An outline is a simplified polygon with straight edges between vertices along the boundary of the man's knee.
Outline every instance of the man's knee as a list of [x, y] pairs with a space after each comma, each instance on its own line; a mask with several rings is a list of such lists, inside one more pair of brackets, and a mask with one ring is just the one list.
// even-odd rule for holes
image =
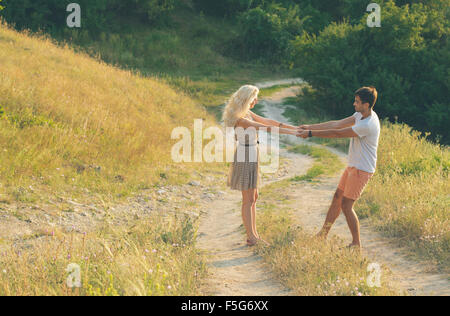
[[355, 202], [354, 200], [344, 197], [343, 196], [341, 207], [342, 205], [342, 210], [344, 213], [348, 213], [353, 211], [353, 206]]
[[338, 189], [337, 189], [334, 195], [334, 200], [338, 201], [342, 200], [343, 196], [343, 192], [344, 193], [342, 190]]

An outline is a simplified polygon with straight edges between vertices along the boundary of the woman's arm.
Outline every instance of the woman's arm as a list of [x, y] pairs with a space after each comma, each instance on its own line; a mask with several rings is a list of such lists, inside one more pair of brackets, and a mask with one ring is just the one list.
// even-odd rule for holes
[[298, 127], [276, 121], [271, 119], [265, 118], [256, 114], [251, 111], [250, 112], [250, 113], [253, 119], [257, 122], [265, 125], [270, 126], [278, 127], [288, 129], [298, 129]]
[[297, 135], [297, 130], [298, 128], [293, 129], [283, 128], [278, 128], [278, 126], [271, 126], [260, 123], [243, 118], [242, 118], [237, 121], [235, 128], [236, 127], [240, 127], [245, 129], [250, 128], [254, 128], [257, 130], [264, 130], [268, 132], [276, 132], [278, 129], [278, 133], [282, 134]]

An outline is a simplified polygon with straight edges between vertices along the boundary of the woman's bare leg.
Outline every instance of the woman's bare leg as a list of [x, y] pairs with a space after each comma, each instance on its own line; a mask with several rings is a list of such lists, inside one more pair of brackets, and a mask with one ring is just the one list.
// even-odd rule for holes
[[255, 235], [259, 240], [260, 237], [257, 231], [256, 222], [256, 204], [259, 196], [258, 194], [258, 190], [256, 189], [255, 191], [254, 202], [252, 206], [252, 228]]
[[256, 242], [258, 239], [253, 227], [253, 215], [252, 208], [255, 203], [255, 189], [249, 189], [251, 190], [242, 191], [243, 198], [242, 209], [242, 217], [248, 240], [252, 243]]

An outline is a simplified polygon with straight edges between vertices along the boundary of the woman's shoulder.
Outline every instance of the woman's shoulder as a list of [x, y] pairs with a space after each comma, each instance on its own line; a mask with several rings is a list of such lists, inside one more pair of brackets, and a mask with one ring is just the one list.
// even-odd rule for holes
[[250, 111], [246, 114], [245, 118], [249, 119], [254, 121], [253, 114], [254, 113]]

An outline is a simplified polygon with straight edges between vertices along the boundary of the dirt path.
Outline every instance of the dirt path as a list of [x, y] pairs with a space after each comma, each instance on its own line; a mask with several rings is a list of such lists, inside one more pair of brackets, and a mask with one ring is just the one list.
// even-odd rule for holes
[[[246, 246], [244, 229], [242, 225], [241, 210], [241, 192], [225, 189], [224, 195], [208, 204], [199, 228], [198, 247], [203, 250], [207, 251], [210, 256], [210, 275], [202, 290], [205, 295], [214, 296], [282, 296], [291, 295], [290, 291], [273, 278], [260, 257], [254, 254], [253, 250]], [[302, 164], [296, 164], [291, 160], [287, 159], [282, 161], [277, 174], [264, 176], [263, 186], [268, 184], [288, 178], [292, 174], [304, 174], [313, 162], [309, 157], [301, 156]], [[280, 150], [283, 156], [287, 155], [286, 151]]]
[[[245, 239], [240, 212], [240, 205], [241, 197], [239, 192], [227, 190], [222, 197], [213, 201], [206, 205], [206, 212], [202, 218], [199, 230], [198, 247], [210, 253], [210, 276], [202, 291], [206, 295], [257, 296], [274, 295], [291, 295], [290, 291], [274, 279], [263, 263], [261, 258], [245, 245]], [[361, 221], [361, 231], [365, 254], [371, 261], [385, 265], [392, 271], [394, 280], [397, 286], [413, 295], [450, 295], [450, 283], [447, 275], [427, 273], [427, 266], [409, 259], [405, 250], [393, 244], [389, 239], [382, 236], [371, 228], [368, 221]], [[293, 203], [296, 207], [295, 215], [299, 223], [310, 232], [316, 232], [322, 224], [340, 177], [326, 178], [318, 184], [307, 184], [288, 193], [294, 199]], [[284, 150], [280, 150], [280, 155], [283, 160], [279, 171], [264, 181], [264, 184], [282, 180], [292, 176], [304, 174], [312, 164], [312, 160], [308, 157], [289, 153]], [[280, 104], [284, 98], [292, 96], [297, 92], [298, 87], [292, 87], [283, 90], [262, 101], [266, 116], [287, 123], [288, 121], [283, 115], [283, 108]], [[338, 237], [347, 240], [351, 238], [344, 218], [341, 215], [332, 231]], [[262, 83], [259, 87], [267, 87], [291, 82], [302, 83], [297, 78], [280, 81]], [[304, 142], [304, 140], [289, 136], [281, 136], [281, 142], [287, 144], [294, 144]], [[330, 148], [345, 161], [347, 155]]]

